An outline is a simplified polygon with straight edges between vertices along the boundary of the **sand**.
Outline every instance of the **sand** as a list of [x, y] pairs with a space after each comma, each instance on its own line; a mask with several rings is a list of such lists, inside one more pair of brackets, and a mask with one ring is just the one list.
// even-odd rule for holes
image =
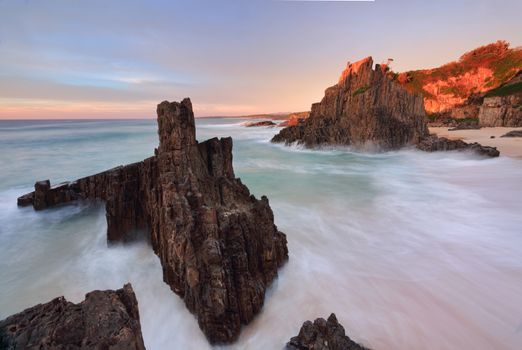
[[[475, 130], [466, 130], [448, 131], [448, 127], [429, 127], [430, 133], [434, 133], [441, 137], [446, 137], [452, 139], [461, 139], [466, 142], [477, 142], [485, 146], [490, 146], [497, 147], [501, 156], [507, 156], [522, 159], [522, 137], [509, 137], [501, 138], [501, 136], [512, 130], [522, 130], [522, 128], [496, 127], [488, 127]], [[495, 136], [495, 138], [491, 138], [491, 136]]]

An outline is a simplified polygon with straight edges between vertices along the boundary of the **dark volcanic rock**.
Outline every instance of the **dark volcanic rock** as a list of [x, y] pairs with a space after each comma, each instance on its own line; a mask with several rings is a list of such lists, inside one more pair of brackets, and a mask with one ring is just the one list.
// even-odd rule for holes
[[131, 240], [138, 229], [149, 232], [152, 245], [162, 264], [164, 280], [185, 302], [189, 310], [197, 316], [200, 327], [212, 343], [231, 342], [239, 336], [241, 325], [249, 323], [262, 307], [266, 289], [277, 275], [277, 270], [288, 257], [286, 237], [274, 224], [273, 214], [266, 197], [257, 200], [234, 174], [232, 163], [232, 138], [212, 139], [199, 143], [195, 139], [194, 117], [190, 100], [186, 99], [179, 103], [162, 102], [157, 108], [160, 143], [155, 155], [141, 162], [116, 168], [55, 187], [46, 182], [35, 186], [35, 192], [19, 198], [19, 204], [27, 204], [32, 196], [35, 210], [78, 199], [105, 199], [109, 242]]
[[500, 153], [495, 147], [483, 146], [478, 143], [473, 143], [469, 144], [461, 140], [452, 140], [442, 137], [438, 137], [435, 135], [431, 135], [423, 139], [417, 146], [417, 148], [423, 151], [429, 152], [442, 151], [470, 151], [483, 156], [492, 157], [498, 157]]
[[337, 84], [327, 89], [321, 102], [312, 105], [310, 116], [300, 124], [283, 129], [273, 137], [272, 142], [283, 142], [287, 144], [295, 142], [310, 147], [324, 145], [348, 145], [358, 148], [375, 147], [382, 150], [395, 149], [411, 144], [416, 144], [422, 138], [428, 135], [425, 118], [425, 114], [422, 96], [408, 91], [390, 77], [387, 67], [378, 65], [373, 69], [373, 59], [369, 57], [358, 62], [348, 65]]
[[87, 294], [83, 302], [76, 304], [66, 301], [64, 297], [57, 298], [47, 303], [34, 306], [10, 317], [0, 322], [0, 349], [122, 349], [138, 350], [145, 349], [142, 337], [137, 300], [130, 284], [126, 284], [123, 288], [115, 291], [94, 291]]
[[335, 314], [332, 313], [327, 321], [322, 318], [317, 318], [314, 322], [308, 321], [304, 322], [297, 337], [292, 338], [289, 343], [287, 343], [286, 349], [291, 350], [367, 350], [366, 348], [352, 341], [349, 337], [345, 335], [345, 331], [342, 325], [338, 323]]
[[252, 122], [248, 122], [244, 124], [244, 126], [249, 127], [255, 127], [270, 126], [274, 126], [277, 124], [272, 121], [268, 120], [264, 120], [266, 121]]
[[513, 130], [501, 136], [502, 137], [522, 137], [522, 130]]

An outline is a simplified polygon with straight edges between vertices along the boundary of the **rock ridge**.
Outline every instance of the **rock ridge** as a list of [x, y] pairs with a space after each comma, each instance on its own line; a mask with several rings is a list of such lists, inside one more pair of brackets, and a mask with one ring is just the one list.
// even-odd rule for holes
[[128, 241], [133, 239], [138, 232], [145, 232], [161, 262], [164, 280], [184, 301], [188, 309], [196, 315], [200, 327], [211, 343], [225, 343], [234, 341], [239, 336], [241, 325], [249, 323], [263, 306], [266, 289], [277, 276], [277, 270], [288, 258], [286, 235], [278, 230], [267, 198], [256, 199], [234, 174], [232, 163], [232, 138], [214, 138], [201, 143], [196, 142], [194, 117], [190, 98], [179, 103], [164, 101], [157, 106], [159, 146], [155, 151], [155, 155], [140, 162], [118, 167], [104, 172], [52, 187], [49, 180], [35, 183], [35, 191], [18, 198], [18, 205], [32, 205], [37, 210], [80, 199], [100, 199], [105, 201], [109, 242]]
[[328, 88], [321, 102], [312, 105], [310, 116], [298, 125], [287, 127], [273, 137], [272, 142], [283, 142], [287, 144], [295, 142], [310, 147], [325, 145], [345, 145], [357, 148], [375, 148], [379, 150], [397, 149], [406, 145], [415, 144], [428, 134], [422, 96], [408, 91], [390, 77], [387, 65], [377, 65], [373, 69], [373, 60], [370, 56], [360, 61], [353, 63], [349, 63], [341, 75], [338, 84]]

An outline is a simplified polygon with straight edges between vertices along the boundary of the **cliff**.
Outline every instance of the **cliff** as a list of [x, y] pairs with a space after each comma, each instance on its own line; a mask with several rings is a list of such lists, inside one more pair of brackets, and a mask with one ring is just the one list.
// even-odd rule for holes
[[356, 343], [347, 336], [346, 337], [344, 328], [338, 321], [335, 315], [332, 312], [327, 321], [320, 317], [313, 322], [309, 321], [304, 322], [297, 336], [292, 338], [287, 344], [286, 349], [289, 350], [367, 350], [366, 348]]
[[47, 181], [35, 183], [35, 191], [19, 198], [19, 205], [33, 205], [36, 210], [79, 199], [103, 199], [106, 203], [109, 242], [131, 240], [139, 229], [148, 232], [150, 241], [162, 264], [164, 280], [184, 301], [189, 310], [197, 316], [200, 327], [212, 343], [231, 342], [239, 336], [241, 325], [249, 323], [261, 309], [267, 287], [276, 278], [278, 269], [288, 257], [286, 237], [274, 224], [273, 214], [266, 197], [257, 200], [234, 174], [232, 163], [232, 138], [212, 139], [199, 143], [195, 139], [194, 117], [190, 100], [186, 99], [180, 103], [164, 101], [157, 107], [159, 143], [154, 156], [141, 162], [120, 167], [54, 187]]
[[373, 70], [373, 58], [369, 57], [354, 63], [349, 63], [341, 75], [339, 83], [327, 89], [321, 102], [313, 104], [309, 117], [297, 125], [285, 128], [273, 138], [271, 142], [300, 143], [308, 146], [333, 145], [347, 145], [355, 147], [376, 147], [380, 149], [396, 149], [409, 144], [414, 144], [427, 134], [421, 95], [411, 93], [390, 78], [386, 67], [377, 65]]
[[423, 94], [425, 109], [430, 114], [445, 114], [455, 119], [468, 118], [476, 118], [481, 102], [481, 98], [489, 91], [497, 88], [513, 78], [522, 68], [522, 48], [511, 49], [506, 41], [498, 41], [498, 42], [483, 46], [462, 55], [458, 61], [454, 61], [437, 68], [411, 71], [395, 75], [396, 80], [412, 92]]
[[373, 59], [369, 57], [354, 63], [348, 63], [337, 84], [327, 89], [321, 102], [312, 105], [310, 116], [298, 125], [287, 127], [272, 139], [272, 142], [299, 143], [309, 147], [324, 145], [347, 145], [359, 148], [374, 147], [381, 149], [396, 149], [409, 144], [415, 144], [428, 133], [425, 122], [425, 114], [421, 95], [409, 92], [402, 86], [391, 79], [387, 67], [378, 65], [373, 69]]
[[487, 93], [479, 110], [478, 117], [480, 126], [489, 127], [518, 127], [522, 126], [522, 70], [512, 79], [503, 85]]
[[7, 349], [106, 349], [118, 349], [141, 350], [145, 349], [142, 337], [139, 316], [138, 304], [131, 285], [127, 283], [123, 288], [115, 291], [94, 291], [87, 294], [84, 301], [78, 304], [74, 304], [60, 297], [49, 302], [31, 307], [0, 322], [0, 349]]

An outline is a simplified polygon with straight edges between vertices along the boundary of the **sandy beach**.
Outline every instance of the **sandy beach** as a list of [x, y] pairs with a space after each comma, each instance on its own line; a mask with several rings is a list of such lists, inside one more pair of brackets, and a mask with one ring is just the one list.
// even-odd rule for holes
[[[497, 147], [500, 152], [501, 156], [507, 156], [522, 159], [522, 138], [512, 137], [506, 137], [502, 138], [501, 136], [512, 130], [522, 130], [522, 128], [498, 127], [487, 127], [476, 130], [466, 130], [448, 131], [449, 127], [429, 127], [430, 133], [434, 133], [441, 137], [446, 137], [452, 139], [461, 139], [467, 142], [477, 142], [485, 146], [490, 146]], [[494, 139], [490, 137], [494, 135]]]

